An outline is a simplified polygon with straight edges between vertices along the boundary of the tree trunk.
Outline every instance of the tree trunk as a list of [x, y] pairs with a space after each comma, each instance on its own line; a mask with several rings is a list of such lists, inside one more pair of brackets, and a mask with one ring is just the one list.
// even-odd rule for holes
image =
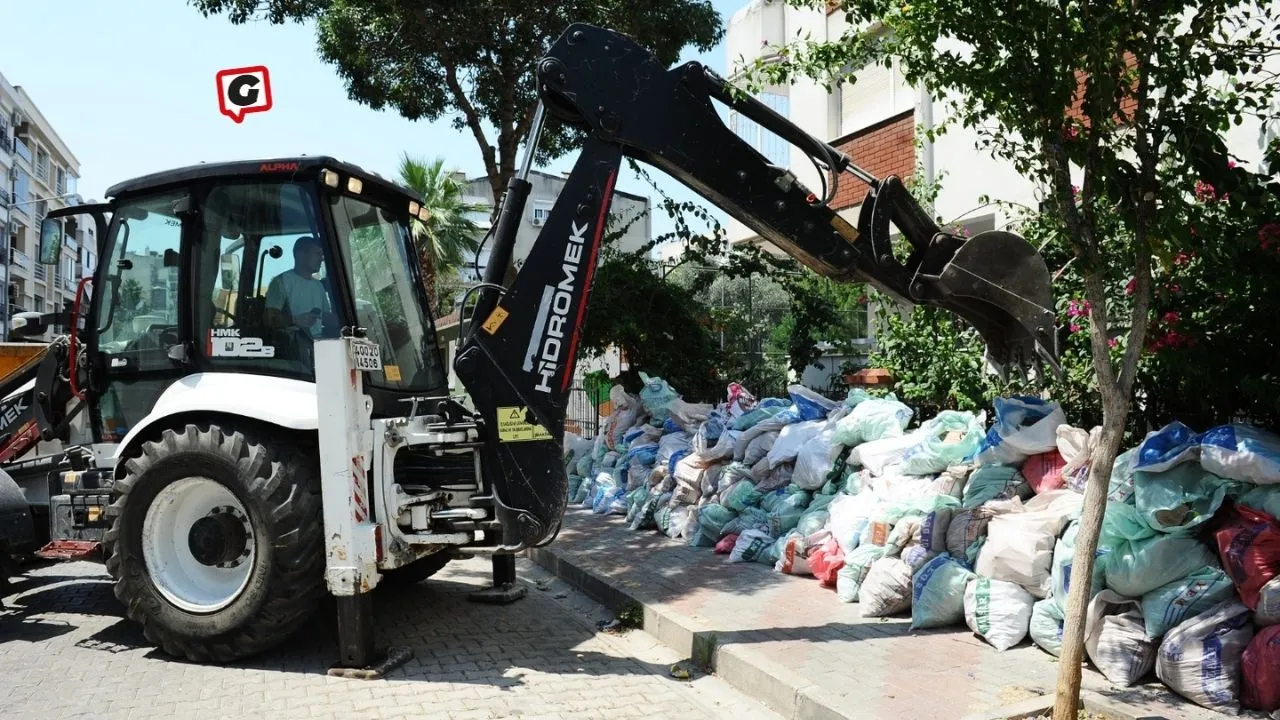
[[1114, 401], [1108, 404], [1104, 398], [1102, 434], [1090, 457], [1090, 467], [1079, 530], [1075, 541], [1067, 606], [1065, 615], [1053, 720], [1077, 720], [1084, 656], [1085, 622], [1098, 541], [1107, 503], [1107, 497], [1112, 467], [1122, 441], [1126, 416], [1125, 406], [1114, 407]]

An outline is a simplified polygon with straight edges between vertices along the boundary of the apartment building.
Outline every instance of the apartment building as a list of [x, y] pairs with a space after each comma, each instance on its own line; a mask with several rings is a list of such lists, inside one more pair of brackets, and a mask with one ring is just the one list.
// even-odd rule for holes
[[[568, 179], [567, 173], [556, 174], [532, 170], [528, 179], [532, 186], [513, 252], [513, 259], [517, 268], [522, 266]], [[626, 228], [614, 245], [621, 252], [631, 252], [648, 243], [652, 237], [652, 222], [649, 198], [615, 189], [606, 232]], [[492, 191], [487, 176], [463, 180], [466, 201], [485, 207], [473, 217], [486, 232], [489, 228], [491, 211], [493, 206]], [[460, 272], [464, 282], [479, 282], [474, 267], [465, 267]], [[478, 267], [482, 274], [488, 259], [488, 247], [482, 249]]]
[[91, 272], [96, 262], [97, 239], [91, 226], [68, 227], [67, 242], [57, 265], [46, 266], [38, 262], [39, 225], [50, 210], [84, 202], [77, 193], [77, 183], [80, 173], [79, 162], [24, 88], [11, 83], [0, 73], [0, 247], [6, 295], [0, 298], [0, 315], [7, 330], [9, 317], [18, 312], [28, 311], [51, 312], [74, 298], [77, 280]]

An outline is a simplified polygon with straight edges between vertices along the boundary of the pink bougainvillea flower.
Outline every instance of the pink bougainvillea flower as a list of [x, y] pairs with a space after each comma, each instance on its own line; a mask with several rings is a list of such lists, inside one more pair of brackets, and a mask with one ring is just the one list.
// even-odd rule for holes
[[1195, 196], [1199, 201], [1206, 202], [1215, 199], [1217, 196], [1214, 186], [1202, 180], [1197, 180], [1194, 189]]
[[1175, 311], [1167, 311], [1163, 316], [1163, 320], [1167, 323], [1173, 324], [1179, 322], [1180, 318], [1180, 314]]

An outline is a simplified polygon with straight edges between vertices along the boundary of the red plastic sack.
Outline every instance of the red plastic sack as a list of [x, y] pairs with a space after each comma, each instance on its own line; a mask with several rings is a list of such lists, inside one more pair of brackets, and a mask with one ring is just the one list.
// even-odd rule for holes
[[725, 536], [715, 545], [714, 552], [718, 554], [727, 554], [731, 553], [739, 536], [736, 532]]
[[1236, 505], [1228, 513], [1226, 523], [1216, 531], [1215, 536], [1223, 568], [1232, 579], [1242, 602], [1251, 610], [1256, 610], [1261, 588], [1280, 573], [1280, 523], [1264, 513], [1242, 505]]
[[834, 587], [836, 583], [838, 572], [845, 565], [843, 552], [835, 539], [831, 538], [811, 553], [808, 558], [809, 568], [823, 587]]
[[1280, 709], [1280, 624], [1260, 630], [1244, 651], [1241, 661], [1242, 687], [1240, 700], [1242, 707], [1269, 712]]
[[1024, 478], [1037, 494], [1063, 488], [1065, 484], [1063, 472], [1067, 462], [1057, 449], [1051, 451], [1029, 456], [1022, 465], [1020, 471]]

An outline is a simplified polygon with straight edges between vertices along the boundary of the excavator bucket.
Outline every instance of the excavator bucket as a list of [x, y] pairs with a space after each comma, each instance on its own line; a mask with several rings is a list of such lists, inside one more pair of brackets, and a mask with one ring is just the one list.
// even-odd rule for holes
[[1061, 372], [1057, 360], [1057, 343], [1050, 274], [1042, 257], [1025, 239], [1005, 231], [988, 231], [964, 240], [944, 235], [936, 236], [917, 269], [910, 285], [912, 300], [941, 306], [961, 317], [978, 331], [987, 346], [987, 360], [1002, 374], [1008, 366], [1027, 367], [1041, 360], [1055, 375]]

